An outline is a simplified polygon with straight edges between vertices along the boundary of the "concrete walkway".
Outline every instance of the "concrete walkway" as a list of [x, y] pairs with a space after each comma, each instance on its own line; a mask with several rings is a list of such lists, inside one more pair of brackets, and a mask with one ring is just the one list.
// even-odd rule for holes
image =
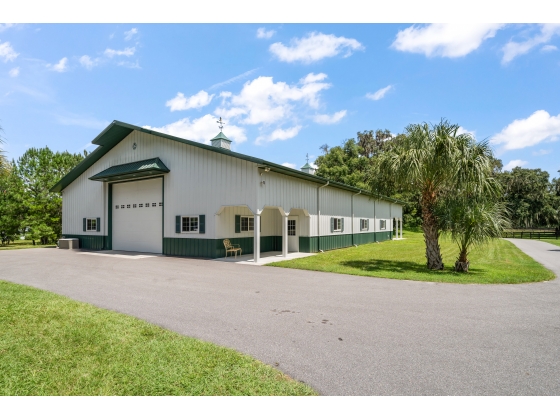
[[[237, 264], [225, 264], [215, 261], [162, 257], [133, 259], [86, 255], [80, 252], [51, 249], [0, 251], [0, 278], [48, 290], [99, 306], [135, 316], [186, 335], [217, 343], [251, 355], [312, 386], [322, 394], [341, 395], [560, 395], [560, 284], [558, 280], [542, 283], [515, 285], [462, 285], [392, 280]], [[511, 240], [519, 247], [560, 274], [560, 248], [539, 241]]]

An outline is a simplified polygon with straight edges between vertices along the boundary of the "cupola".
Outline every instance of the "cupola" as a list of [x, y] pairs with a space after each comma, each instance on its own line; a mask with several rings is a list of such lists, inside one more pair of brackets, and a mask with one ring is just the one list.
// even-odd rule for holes
[[231, 140], [228, 139], [222, 131], [224, 123], [224, 122], [221, 117], [220, 118], [217, 122], [220, 129], [220, 133], [214, 137], [211, 141], [211, 145], [215, 147], [224, 149], [231, 150]]
[[306, 158], [306, 163], [302, 168], [301, 166], [301, 171], [306, 173], [314, 175], [315, 173], [315, 168], [314, 168], [310, 165], [309, 164], [309, 157], [307, 153]]

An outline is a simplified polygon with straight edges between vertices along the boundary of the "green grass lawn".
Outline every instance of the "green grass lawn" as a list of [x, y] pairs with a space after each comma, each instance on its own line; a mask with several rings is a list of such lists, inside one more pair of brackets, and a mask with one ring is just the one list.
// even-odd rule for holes
[[448, 239], [442, 238], [440, 244], [445, 266], [444, 271], [431, 271], [426, 268], [425, 247], [422, 232], [404, 231], [404, 241], [389, 241], [330, 251], [303, 258], [268, 264], [273, 266], [385, 278], [454, 283], [518, 283], [543, 281], [554, 279], [554, 274], [525, 254], [512, 244], [504, 240], [497, 240], [472, 252], [469, 259], [471, 263], [469, 273], [457, 273], [453, 271], [455, 261], [458, 254], [458, 247]]
[[183, 336], [129, 316], [98, 308], [51, 293], [28, 287], [0, 281], [0, 395], [316, 395], [311, 388], [288, 377], [275, 369], [241, 353], [209, 343]]
[[8, 245], [4, 245], [0, 244], [0, 251], [3, 250], [26, 249], [31, 248], [56, 248], [56, 244], [42, 245], [33, 245], [33, 244], [31, 240], [16, 240], [15, 242], [11, 243]]

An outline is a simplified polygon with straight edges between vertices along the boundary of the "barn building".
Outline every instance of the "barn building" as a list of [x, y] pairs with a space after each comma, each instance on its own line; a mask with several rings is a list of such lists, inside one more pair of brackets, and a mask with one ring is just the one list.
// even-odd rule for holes
[[115, 120], [91, 142], [98, 147], [50, 190], [62, 193], [63, 202], [62, 215], [63, 238], [79, 238], [81, 247], [86, 249], [134, 251], [186, 257], [220, 258], [225, 256], [224, 239], [240, 245], [244, 254], [253, 254], [256, 263], [263, 252], [276, 251], [285, 256], [292, 252], [316, 252], [397, 238], [402, 235], [402, 202], [319, 177], [309, 164], [298, 170], [231, 151], [231, 141], [221, 132], [207, 145], [120, 122]]

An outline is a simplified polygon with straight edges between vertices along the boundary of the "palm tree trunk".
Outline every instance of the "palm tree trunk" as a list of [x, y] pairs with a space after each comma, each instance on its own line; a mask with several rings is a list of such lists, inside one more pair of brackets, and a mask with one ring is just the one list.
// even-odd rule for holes
[[421, 199], [422, 215], [422, 225], [426, 247], [427, 268], [434, 270], [443, 270], [444, 266], [439, 245], [439, 234], [437, 220], [432, 210], [434, 207], [434, 201], [435, 194], [429, 190], [424, 192]]
[[423, 224], [424, 237], [426, 246], [426, 250], [427, 268], [434, 270], [443, 270], [444, 266], [442, 259], [441, 252], [439, 244], [439, 235], [438, 230], [436, 225], [429, 223], [425, 220]]
[[455, 271], [460, 272], [468, 272], [469, 266], [469, 262], [467, 257], [468, 255], [467, 250], [465, 247], [461, 247], [459, 257], [455, 263]]

